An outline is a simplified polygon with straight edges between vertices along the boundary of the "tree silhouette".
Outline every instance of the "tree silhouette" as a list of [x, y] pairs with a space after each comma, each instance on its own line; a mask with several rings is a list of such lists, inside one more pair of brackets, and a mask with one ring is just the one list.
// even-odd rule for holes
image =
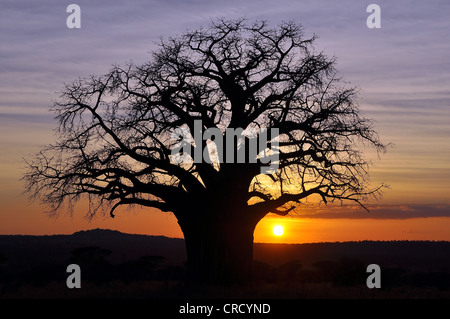
[[[356, 100], [357, 90], [344, 84], [335, 70], [335, 60], [313, 49], [314, 37], [306, 37], [302, 25], [287, 21], [274, 28], [264, 21], [228, 20], [220, 19], [203, 28], [169, 39], [162, 39], [149, 62], [141, 65], [114, 66], [106, 75], [77, 80], [66, 86], [53, 108], [59, 123], [57, 142], [45, 148], [31, 161], [24, 179], [31, 198], [41, 198], [55, 215], [65, 207], [72, 211], [74, 204], [85, 195], [89, 201], [89, 218], [107, 207], [113, 218], [115, 209], [121, 205], [140, 205], [174, 213], [185, 237], [190, 278], [197, 281], [212, 282], [227, 282], [242, 281], [248, 279], [252, 257], [254, 227], [266, 214], [272, 213], [284, 216], [296, 209], [303, 200], [310, 196], [316, 196], [324, 203], [349, 200], [361, 204], [366, 196], [379, 194], [380, 187], [369, 189], [367, 168], [369, 164], [363, 157], [359, 146], [362, 141], [380, 151], [384, 148], [372, 126], [372, 122], [360, 114]], [[263, 127], [272, 132], [263, 147], [273, 155], [252, 154], [248, 146], [254, 137], [241, 134], [229, 137], [225, 133], [227, 129], [255, 129], [259, 140]], [[211, 130], [222, 133], [227, 146], [234, 141], [233, 149], [220, 148], [218, 138], [192, 141], [174, 133], [181, 128], [193, 135]], [[242, 150], [248, 155], [244, 161], [225, 160]], [[185, 160], [199, 151], [204, 155], [201, 160]], [[269, 157], [277, 169], [264, 172]]]
[[111, 250], [101, 248], [96, 246], [86, 246], [84, 247], [77, 248], [71, 251], [71, 255], [70, 262], [78, 264], [85, 266], [95, 266], [99, 265], [102, 266], [108, 262], [104, 259], [111, 254]]

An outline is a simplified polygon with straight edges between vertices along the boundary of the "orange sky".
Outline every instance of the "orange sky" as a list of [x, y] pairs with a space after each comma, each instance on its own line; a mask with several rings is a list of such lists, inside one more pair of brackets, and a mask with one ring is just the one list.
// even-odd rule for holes
[[[288, 217], [281, 217], [274, 215], [269, 215], [260, 221], [255, 230], [254, 237], [254, 242], [293, 243], [300, 243], [340, 241], [377, 240], [450, 240], [450, 217], [430, 217], [402, 219], [348, 218], [302, 218], [298, 216]], [[11, 214], [0, 224], [0, 234], [33, 234], [37, 235], [56, 234], [70, 234], [77, 231], [98, 228], [105, 228], [117, 230], [127, 233], [158, 235], [181, 238], [182, 234], [174, 216], [170, 213], [163, 213], [149, 209], [123, 209], [116, 211], [115, 219], [100, 215], [90, 221], [84, 218], [81, 208], [72, 217], [63, 215], [56, 218], [50, 218], [42, 212], [44, 208], [37, 205], [28, 205], [24, 200], [9, 207]], [[284, 229], [284, 234], [279, 237], [273, 235], [272, 230], [275, 225], [281, 225]], [[368, 214], [358, 209], [357, 214]]]
[[[354, 207], [323, 207], [301, 210], [297, 216], [282, 218], [274, 215], [265, 217], [257, 226], [254, 235], [255, 242], [273, 242], [298, 243], [357, 240], [450, 240], [450, 218], [445, 216], [448, 209], [448, 179], [428, 176], [422, 172], [410, 173], [414, 169], [404, 165], [403, 170], [395, 168], [397, 162], [401, 161], [401, 154], [390, 152], [375, 162], [372, 173], [373, 183], [387, 182], [391, 185], [380, 200], [374, 201], [369, 205], [370, 213]], [[15, 162], [10, 160], [2, 174], [5, 178], [0, 185], [0, 197], [2, 204], [0, 208], [0, 234], [33, 234], [37, 235], [54, 234], [69, 234], [81, 230], [100, 228], [107, 228], [129, 233], [183, 237], [174, 216], [170, 213], [163, 213], [147, 208], [134, 210], [123, 208], [117, 210], [115, 219], [100, 215], [89, 221], [84, 216], [86, 207], [81, 204], [77, 207], [73, 216], [61, 215], [56, 219], [48, 217], [44, 212], [46, 208], [38, 203], [30, 203], [25, 196], [21, 195], [22, 185], [19, 179], [24, 165], [19, 161]], [[272, 227], [277, 224], [282, 225], [284, 229], [284, 236], [277, 237], [272, 234]], [[51, 134], [47, 131], [41, 135], [51, 140]], [[11, 156], [16, 152], [21, 155], [20, 151], [12, 149]], [[320, 218], [314, 214], [325, 214], [325, 218]], [[38, 150], [35, 145], [31, 150]]]
[[[255, 242], [293, 243], [327, 242], [344, 241], [377, 240], [450, 240], [450, 218], [422, 218], [403, 220], [350, 219], [307, 219], [265, 218], [258, 225], [254, 235]], [[274, 225], [282, 225], [284, 232], [283, 236], [277, 237], [272, 234], [272, 229]]]

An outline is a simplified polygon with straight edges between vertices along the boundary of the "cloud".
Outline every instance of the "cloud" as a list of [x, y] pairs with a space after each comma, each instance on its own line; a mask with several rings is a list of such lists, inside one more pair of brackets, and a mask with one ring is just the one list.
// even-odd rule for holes
[[297, 215], [294, 215], [295, 218], [313, 218], [336, 219], [403, 219], [420, 218], [443, 217], [450, 217], [450, 205], [445, 204], [441, 205], [422, 205], [404, 204], [402, 205], [367, 205], [369, 212], [368, 212], [357, 206], [343, 205], [345, 206], [322, 206], [314, 208], [310, 207], [299, 211]]

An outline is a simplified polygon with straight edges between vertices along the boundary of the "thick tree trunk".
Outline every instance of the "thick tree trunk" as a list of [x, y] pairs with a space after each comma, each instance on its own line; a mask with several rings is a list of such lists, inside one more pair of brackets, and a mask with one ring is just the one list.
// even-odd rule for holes
[[187, 252], [188, 262], [188, 270], [189, 280], [195, 284], [210, 284], [219, 285], [242, 284], [246, 283], [250, 280], [253, 255], [253, 234], [256, 224], [245, 220], [244, 218], [235, 218], [225, 215], [214, 214], [206, 215], [201, 214], [204, 218], [190, 218], [189, 221], [179, 222], [184, 234]]

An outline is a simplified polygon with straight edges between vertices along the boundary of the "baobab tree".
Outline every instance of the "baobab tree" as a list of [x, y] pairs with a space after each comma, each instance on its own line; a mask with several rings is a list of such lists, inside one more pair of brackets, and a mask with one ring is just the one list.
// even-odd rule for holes
[[[269, 213], [284, 216], [301, 208], [300, 204], [312, 195], [325, 204], [348, 201], [362, 205], [367, 196], [379, 194], [380, 187], [371, 187], [368, 181], [368, 163], [359, 147], [364, 143], [380, 151], [384, 150], [371, 121], [360, 114], [356, 89], [348, 86], [339, 78], [334, 59], [314, 50], [315, 36], [307, 37], [302, 26], [290, 21], [271, 28], [266, 21], [228, 20], [220, 19], [203, 28], [162, 40], [147, 63], [140, 65], [113, 66], [107, 74], [77, 80], [65, 87], [53, 107], [58, 122], [57, 141], [44, 149], [31, 160], [24, 179], [31, 198], [39, 198], [48, 205], [53, 215], [70, 208], [83, 196], [89, 200], [89, 218], [106, 209], [113, 218], [117, 207], [124, 205], [139, 205], [174, 214], [185, 237], [190, 278], [198, 282], [221, 283], [244, 281], [249, 277], [252, 258], [253, 232], [258, 222]], [[262, 152], [249, 150], [250, 141], [256, 139], [267, 149]], [[242, 150], [246, 150], [245, 161], [228, 160]], [[180, 129], [187, 134], [201, 134], [202, 139], [190, 139], [180, 135]], [[227, 147], [218, 147], [221, 133]], [[250, 136], [244, 134], [249, 128], [258, 133]], [[261, 134], [270, 130], [269, 138], [261, 139]], [[268, 165], [268, 158], [274, 169], [265, 171]], [[230, 137], [226, 132], [242, 130]], [[194, 159], [192, 154], [202, 154], [201, 159]], [[216, 136], [203, 134], [214, 131]]]

